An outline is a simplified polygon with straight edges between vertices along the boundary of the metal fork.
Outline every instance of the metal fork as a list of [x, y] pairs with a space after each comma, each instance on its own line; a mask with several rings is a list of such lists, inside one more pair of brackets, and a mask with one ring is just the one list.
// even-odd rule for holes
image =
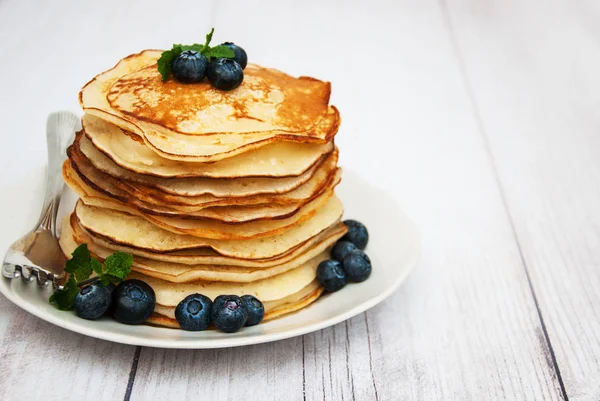
[[41, 215], [35, 227], [27, 234], [12, 244], [5, 255], [2, 271], [3, 276], [11, 279], [20, 277], [25, 281], [30, 282], [36, 280], [39, 286], [45, 286], [52, 282], [53, 287], [59, 287], [63, 282], [65, 277], [64, 268], [66, 259], [58, 243], [56, 219], [64, 183], [61, 176], [61, 165], [64, 158], [66, 146], [72, 141], [74, 133], [80, 123], [77, 116], [69, 112], [59, 112], [49, 115], [47, 121], [47, 133], [48, 161], [45, 192]]

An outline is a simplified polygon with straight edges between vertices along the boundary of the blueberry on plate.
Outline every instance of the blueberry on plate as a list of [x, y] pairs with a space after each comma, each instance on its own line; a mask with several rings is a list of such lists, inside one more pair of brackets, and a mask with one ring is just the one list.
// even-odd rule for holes
[[246, 69], [245, 68], [247, 64], [247, 54], [244, 49], [231, 42], [226, 42], [221, 44], [221, 46], [225, 46], [229, 48], [234, 51], [234, 56], [233, 60], [234, 60], [240, 65], [242, 69]]
[[325, 260], [320, 263], [317, 269], [317, 279], [326, 290], [330, 292], [334, 292], [339, 290], [343, 288], [346, 284], [346, 275], [344, 271], [340, 262], [336, 260]]
[[208, 64], [208, 62], [205, 56], [193, 50], [186, 50], [179, 54], [172, 62], [171, 71], [174, 76], [178, 81], [186, 83], [193, 83], [200, 82], [205, 77]]
[[370, 276], [372, 269], [371, 262], [368, 256], [360, 249], [355, 249], [346, 255], [343, 261], [342, 266], [349, 281], [358, 282], [365, 281]]
[[196, 293], [186, 296], [177, 306], [175, 310], [175, 317], [183, 330], [192, 331], [201, 331], [207, 329], [210, 324], [211, 320], [212, 303], [211, 299], [204, 295]]
[[367, 230], [365, 226], [361, 223], [355, 220], [347, 220], [343, 222], [348, 228], [348, 232], [340, 239], [343, 241], [348, 241], [353, 243], [360, 249], [364, 250], [367, 244], [369, 239], [369, 235]]
[[263, 320], [265, 312], [264, 306], [262, 302], [254, 296], [250, 295], [244, 295], [241, 297], [246, 308], [248, 315], [245, 325], [248, 326], [253, 326], [259, 324]]
[[248, 313], [243, 301], [239, 296], [233, 295], [220, 295], [213, 301], [212, 315], [212, 319], [215, 326], [220, 330], [227, 333], [232, 333], [237, 331], [246, 324]]
[[74, 307], [76, 315], [82, 318], [92, 320], [98, 319], [107, 311], [110, 306], [110, 292], [108, 288], [100, 283], [96, 282], [82, 288], [77, 294], [74, 303]]
[[345, 256], [351, 251], [357, 248], [355, 244], [351, 242], [347, 241], [340, 240], [336, 244], [332, 249], [331, 254], [332, 258], [340, 262], [342, 262]]
[[220, 58], [215, 58], [209, 64], [207, 70], [207, 75], [210, 82], [216, 89], [227, 91], [235, 89], [242, 83], [244, 76], [242, 67], [234, 59]]
[[114, 314], [115, 319], [122, 323], [131, 325], [140, 324], [146, 321], [154, 311], [156, 299], [154, 290], [146, 283], [140, 280], [134, 279], [126, 280], [120, 283], [113, 292]]

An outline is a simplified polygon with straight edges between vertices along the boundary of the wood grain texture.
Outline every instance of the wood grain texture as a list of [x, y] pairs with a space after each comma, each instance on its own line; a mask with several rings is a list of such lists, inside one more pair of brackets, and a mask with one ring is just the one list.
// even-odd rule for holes
[[306, 398], [312, 400], [320, 399], [333, 400], [379, 400], [379, 391], [375, 381], [370, 344], [370, 336], [367, 325], [367, 314], [362, 314], [334, 327], [304, 336], [305, 350], [305, 366]]
[[542, 4], [532, 1], [508, 1], [483, 7], [479, 4], [449, 1], [449, 7], [475, 97], [505, 194], [507, 203], [564, 381], [569, 400], [596, 400], [600, 399], [600, 262], [600, 210], [597, 203], [600, 198], [600, 122], [597, 111], [600, 100], [600, 41], [600, 3], [589, 1], [575, 3], [557, 0]]
[[122, 398], [126, 388], [133, 355], [134, 347], [98, 340], [68, 331], [41, 320], [15, 306], [2, 296], [0, 302], [2, 330], [0, 353], [0, 400], [50, 400], [83, 399], [112, 400]]
[[[333, 81], [332, 102], [340, 107], [344, 122], [336, 142], [341, 149], [341, 164], [351, 167], [377, 186], [387, 188], [422, 230], [423, 254], [421, 264], [396, 294], [379, 306], [344, 323], [303, 337], [268, 344], [222, 350], [184, 351], [142, 348], [129, 393], [126, 389], [136, 349], [86, 338], [39, 321], [0, 297], [0, 399], [99, 398], [163, 399], [330, 400], [563, 400], [560, 382], [526, 274], [530, 277], [570, 400], [598, 400], [599, 318], [594, 306], [598, 299], [598, 216], [596, 205], [600, 199], [597, 122], [599, 60], [598, 7], [595, 2], [503, 2], [371, 1], [186, 1], [170, 7], [158, 1], [101, 2], [61, 1], [47, 3], [0, 0], [0, 51], [15, 60], [30, 59], [32, 47], [38, 62], [4, 63], [0, 66], [0, 114], [5, 134], [0, 159], [1, 186], [10, 196], [0, 197], [1, 224], [0, 245], [2, 250], [35, 220], [45, 157], [43, 130], [46, 114], [62, 107], [77, 110], [76, 94], [83, 83], [127, 54], [149, 47], [164, 48], [175, 42], [198, 42], [211, 25], [216, 27], [215, 42], [233, 40], [246, 48], [252, 61], [299, 75], [310, 75]], [[57, 373], [68, 378], [68, 383], [56, 387]]]
[[258, 400], [303, 400], [302, 375], [302, 337], [288, 340], [254, 346], [216, 350], [172, 350], [143, 348], [140, 356], [140, 360], [131, 398], [133, 400], [163, 399]]

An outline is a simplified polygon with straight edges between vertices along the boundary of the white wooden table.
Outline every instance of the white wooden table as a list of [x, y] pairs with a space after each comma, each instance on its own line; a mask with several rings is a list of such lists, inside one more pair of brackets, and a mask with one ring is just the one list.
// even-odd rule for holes
[[190, 352], [125, 346], [84, 337], [38, 320], [0, 296], [0, 400], [56, 399], [359, 400], [600, 400], [600, 53], [600, 2], [593, 0], [452, 0], [290, 1], [266, 0], [178, 1], [38, 1], [0, 0], [0, 119], [2, 126], [0, 153], [0, 252], [36, 220], [42, 190], [45, 158], [44, 126], [47, 113], [60, 109], [78, 110], [76, 94], [85, 82], [126, 55], [142, 49], [202, 41], [209, 27], [216, 27], [215, 41], [233, 40], [247, 49], [251, 60], [295, 74], [310, 75], [333, 81], [333, 103], [340, 107], [344, 122], [336, 140], [341, 150], [341, 162], [392, 193], [421, 228], [424, 247], [420, 265], [392, 298], [366, 313], [331, 328], [299, 338], [242, 348]]

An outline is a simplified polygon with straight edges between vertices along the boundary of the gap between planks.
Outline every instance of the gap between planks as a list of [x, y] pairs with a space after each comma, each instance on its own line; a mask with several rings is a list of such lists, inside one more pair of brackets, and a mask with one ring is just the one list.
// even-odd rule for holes
[[129, 401], [131, 396], [136, 375], [141, 351], [141, 346], [137, 346], [134, 355], [131, 368], [129, 375], [128, 383], [126, 388], [126, 392], [124, 397], [124, 401]]

